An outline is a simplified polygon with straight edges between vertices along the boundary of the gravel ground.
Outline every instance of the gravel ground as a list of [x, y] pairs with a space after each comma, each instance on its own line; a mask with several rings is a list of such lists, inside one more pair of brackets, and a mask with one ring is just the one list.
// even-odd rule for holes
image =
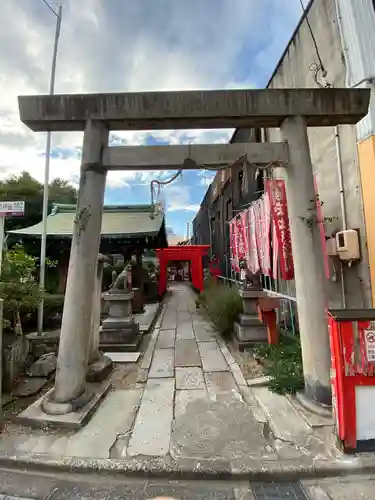
[[237, 362], [242, 372], [245, 379], [246, 380], [263, 376], [264, 374], [264, 367], [257, 362], [254, 358], [252, 354], [251, 350], [246, 350], [242, 352], [238, 351], [231, 343], [228, 343], [228, 348], [233, 356]]

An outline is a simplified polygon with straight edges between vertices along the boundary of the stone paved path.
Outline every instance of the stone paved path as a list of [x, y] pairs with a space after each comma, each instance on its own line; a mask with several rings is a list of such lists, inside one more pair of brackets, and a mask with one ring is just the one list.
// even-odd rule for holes
[[161, 322], [155, 330], [147, 352], [143, 360], [140, 380], [146, 380], [145, 388], [140, 406], [126, 450], [122, 450], [122, 456], [142, 456], [163, 457], [170, 453], [173, 458], [203, 459], [228, 461], [251, 455], [260, 456], [267, 452], [267, 442], [263, 436], [261, 427], [254, 419], [251, 411], [243, 399], [241, 392], [246, 393], [247, 385], [238, 366], [222, 340], [218, 338], [211, 325], [196, 310], [194, 293], [185, 285], [177, 285], [172, 288], [172, 295], [167, 299]]
[[39, 461], [60, 464], [81, 464], [85, 467], [116, 468], [137, 471], [183, 471], [244, 474], [248, 470], [287, 470], [314, 467], [316, 462], [337, 459], [327, 455], [326, 444], [320, 430], [309, 426], [290, 402], [283, 397], [269, 392], [265, 387], [249, 387], [246, 382], [238, 365], [224, 342], [217, 334], [210, 323], [195, 307], [195, 295], [187, 285], [177, 283], [172, 288], [154, 328], [146, 351], [138, 362], [139, 366], [137, 382], [130, 387], [110, 391], [87, 425], [76, 433], [52, 430], [34, 430], [11, 424], [0, 437], [0, 457], [10, 457], [14, 460]]
[[204, 460], [220, 461], [226, 463], [248, 457], [275, 456], [263, 435], [261, 424], [254, 419], [251, 406], [256, 404], [250, 397], [249, 389], [237, 364], [222, 340], [218, 338], [210, 323], [196, 310], [194, 294], [187, 285], [175, 285], [166, 301], [151, 337], [148, 347], [141, 361], [137, 384], [135, 388], [110, 392], [88, 424], [75, 434], [49, 430], [45, 431], [26, 429], [15, 426], [0, 439], [0, 451], [27, 454], [46, 454], [53, 457], [62, 457], [133, 459], [139, 457]]

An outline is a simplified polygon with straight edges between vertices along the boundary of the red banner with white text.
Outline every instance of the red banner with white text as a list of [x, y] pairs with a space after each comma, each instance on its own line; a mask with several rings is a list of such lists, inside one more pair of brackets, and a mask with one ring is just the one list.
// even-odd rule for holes
[[[271, 209], [272, 219], [274, 226], [274, 233], [276, 240], [274, 243], [274, 253], [276, 249], [279, 257], [281, 277], [284, 280], [290, 280], [294, 279], [294, 272], [292, 252], [291, 237], [290, 233], [288, 212], [285, 185], [284, 180], [265, 180], [265, 189], [269, 196]], [[275, 268], [272, 273], [275, 274]]]

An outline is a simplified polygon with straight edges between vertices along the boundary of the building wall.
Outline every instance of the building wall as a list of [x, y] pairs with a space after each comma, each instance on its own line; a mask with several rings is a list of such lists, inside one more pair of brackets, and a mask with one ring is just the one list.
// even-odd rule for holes
[[[359, 229], [361, 238], [362, 261], [350, 267], [344, 266], [344, 280], [346, 295], [346, 307], [368, 307], [371, 302], [371, 286], [363, 207], [361, 180], [357, 149], [357, 127], [348, 125], [337, 128], [340, 148], [348, 229]], [[326, 236], [330, 236], [343, 228], [342, 213], [340, 202], [338, 167], [338, 158], [335, 140], [335, 128], [331, 127], [309, 128], [309, 141], [319, 197], [323, 205], [323, 218], [338, 218], [331, 222], [325, 222]], [[346, 87], [346, 68], [337, 15], [335, 0], [314, 0], [309, 6], [307, 14], [324, 66], [327, 72], [326, 81], [335, 87]], [[319, 63], [311, 34], [305, 16], [274, 73], [269, 83], [268, 88], [307, 88], [317, 87], [312, 68]], [[327, 280], [327, 291], [330, 307], [342, 307], [342, 294], [340, 280], [340, 265], [332, 265], [336, 260], [329, 260], [331, 278]], [[280, 141], [280, 131], [272, 128], [267, 134], [269, 141]], [[286, 175], [280, 168], [276, 175], [281, 176]], [[324, 86], [324, 80], [318, 79]]]
[[[228, 180], [221, 187], [217, 195], [214, 188], [215, 184], [221, 175], [221, 171], [218, 171], [213, 182], [209, 187], [193, 222], [193, 244], [207, 244], [211, 245], [211, 255], [215, 255], [219, 259], [222, 273], [230, 278], [229, 257], [229, 227], [228, 222], [238, 213], [261, 195], [263, 187], [261, 178], [255, 179], [255, 166], [247, 166], [245, 174], [242, 168], [232, 168]], [[260, 136], [259, 131], [249, 130], [244, 129], [233, 138], [231, 142], [244, 142], [247, 140], [259, 140]]]
[[342, 46], [347, 68], [346, 77], [347, 86], [368, 87], [372, 90], [370, 104], [369, 113], [357, 126], [358, 151], [360, 172], [362, 184], [363, 200], [366, 228], [367, 244], [369, 257], [372, 286], [372, 303], [375, 308], [375, 84], [375, 0], [337, 0], [338, 16], [342, 42]]

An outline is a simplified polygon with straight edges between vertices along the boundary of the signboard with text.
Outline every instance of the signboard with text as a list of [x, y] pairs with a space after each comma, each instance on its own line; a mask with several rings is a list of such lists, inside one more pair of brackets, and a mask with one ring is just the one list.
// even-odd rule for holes
[[0, 201], [0, 217], [13, 216], [23, 216], [25, 211], [25, 202], [23, 201]]
[[370, 364], [375, 362], [375, 330], [364, 330], [364, 335], [366, 350], [367, 360]]

